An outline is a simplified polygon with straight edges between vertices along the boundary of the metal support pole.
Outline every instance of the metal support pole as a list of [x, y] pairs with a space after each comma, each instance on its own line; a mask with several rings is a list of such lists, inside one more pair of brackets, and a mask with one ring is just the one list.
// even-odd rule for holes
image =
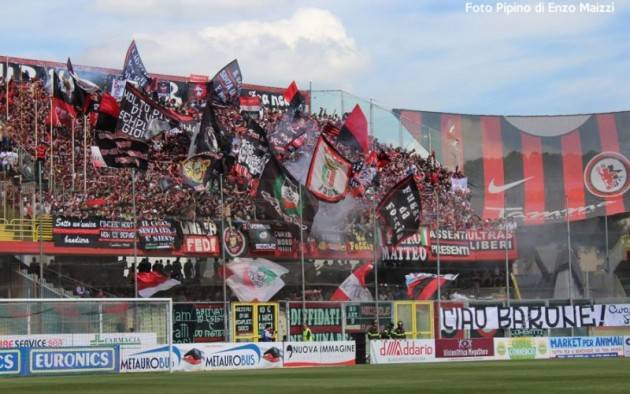
[[83, 160], [83, 178], [84, 182], [83, 189], [84, 194], [88, 193], [87, 192], [87, 162], [88, 158], [87, 149], [87, 118], [85, 114], [83, 117], [83, 130], [84, 134], [83, 139], [84, 150], [83, 148], [84, 153]]
[[36, 148], [38, 144], [38, 98], [36, 93], [35, 97], [35, 103], [34, 101], [35, 110], [35, 126], [34, 130], [35, 137], [34, 142]]
[[72, 172], [71, 177], [72, 175], [71, 189], [73, 193], [75, 190], [75, 180], [76, 176], [75, 165], [75, 121], [73, 118], [71, 126], [71, 151], [72, 149], [71, 156], [72, 168]]
[[[572, 292], [573, 280], [572, 258], [571, 235], [571, 229], [570, 222], [569, 209], [568, 196], [565, 195], [566, 216], [567, 226], [568, 255], [568, 266], [569, 270], [568, 275], [568, 290], [570, 305], [573, 311], [573, 290]], [[571, 336], [575, 335], [574, 327], [571, 327]]]
[[[44, 253], [43, 248], [42, 218], [43, 206], [42, 179], [42, 174], [43, 170], [42, 165], [43, 160], [38, 160], [38, 171], [39, 195], [39, 199], [38, 210], [36, 206], [37, 213], [36, 218], [36, 222], [38, 226], [38, 237], [40, 257], [39, 260], [39, 276], [40, 274], [39, 283], [39, 293], [40, 298], [44, 298], [43, 289], [43, 263], [44, 265], [43, 257]], [[20, 194], [20, 200], [22, 199]]]
[[375, 288], [375, 304], [376, 308], [375, 315], [378, 327], [380, 325], [380, 321], [379, 304], [378, 269], [379, 267], [377, 255], [377, 232], [376, 213], [376, 209], [375, 205], [372, 205], [372, 211], [373, 233], [373, 246], [372, 256], [374, 268]]
[[[53, 128], [52, 115], [54, 110], [53, 105], [52, 94], [50, 100], [50, 117], [51, 119], [49, 131], [50, 131], [50, 177], [48, 185], [48, 189], [51, 193], [54, 189], [54, 156], [53, 133]], [[54, 92], [54, 82], [55, 78], [52, 78], [52, 92]]]
[[229, 313], [227, 297], [226, 272], [226, 266], [225, 243], [224, 237], [225, 221], [225, 208], [224, 204], [223, 181], [223, 174], [220, 174], [219, 182], [220, 186], [221, 222], [221, 234], [220, 238], [223, 243], [221, 248], [222, 262], [221, 266], [222, 272], [223, 301], [224, 309], [224, 337], [226, 342], [229, 342], [230, 338], [229, 337], [230, 330], [228, 330], [228, 313]]
[[[440, 218], [439, 209], [439, 199], [436, 191], [434, 191], [435, 208], [437, 229], [437, 235], [436, 239], [437, 245], [437, 275], [439, 280], [441, 273], [441, 261], [440, 238], [441, 238], [439, 218]], [[438, 286], [437, 292], [438, 308], [438, 314], [440, 311], [439, 309], [441, 304], [441, 286]]]
[[[302, 295], [302, 325], [306, 324], [306, 317], [305, 280], [305, 273], [304, 250], [303, 222], [303, 210], [301, 207], [300, 212], [300, 249], [301, 271]], [[303, 199], [302, 193], [301, 184], [298, 183], [299, 197], [300, 204], [302, 204]]]
[[135, 268], [134, 271], [134, 298], [138, 298], [138, 283], [137, 279], [138, 273], [137, 250], [138, 230], [138, 226], [136, 206], [136, 198], [135, 181], [136, 169], [132, 167], [132, 212], [134, 224], [134, 228], [136, 233], [133, 244], [133, 263]]
[[172, 366], [173, 366], [172, 358], [173, 356], [173, 315], [172, 317], [173, 311], [173, 302], [171, 297], [168, 302], [168, 311], [167, 316], [168, 314], [167, 323], [168, 324], [167, 331], [168, 338], [169, 356], [169, 373], [173, 372]]
[[6, 76], [5, 81], [6, 95], [5, 93], [6, 105], [6, 119], [8, 123], [9, 117], [9, 58], [10, 57], [6, 56], [6, 69], [5, 74]]
[[605, 215], [604, 218], [604, 222], [605, 230], [604, 228], [605, 238], [605, 258], [606, 268], [608, 275], [609, 279], [612, 278], [612, 269], [610, 261], [609, 250], [609, 241], [608, 222], [607, 215]]
[[510, 307], [510, 296], [511, 298], [510, 289], [510, 270], [509, 266], [508, 243], [508, 230], [507, 219], [504, 212], [503, 218], [503, 222], [505, 234], [505, 272], [506, 294], [507, 306]]

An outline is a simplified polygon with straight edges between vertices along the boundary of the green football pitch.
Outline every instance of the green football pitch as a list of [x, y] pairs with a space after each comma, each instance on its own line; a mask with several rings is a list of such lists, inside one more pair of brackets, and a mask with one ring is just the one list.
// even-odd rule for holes
[[441, 364], [419, 364], [363, 366], [331, 368], [288, 369], [247, 371], [133, 374], [111, 375], [91, 375], [15, 378], [0, 378], [0, 393], [121, 393], [146, 394], [170, 393], [319, 393], [478, 393], [630, 393], [630, 359], [617, 359], [577, 360], [564, 360], [447, 363]]

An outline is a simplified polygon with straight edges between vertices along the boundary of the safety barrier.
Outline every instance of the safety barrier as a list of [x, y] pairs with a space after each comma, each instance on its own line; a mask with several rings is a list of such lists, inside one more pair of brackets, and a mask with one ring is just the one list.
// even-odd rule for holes
[[47, 215], [37, 219], [14, 219], [8, 220], [4, 218], [0, 219], [0, 241], [29, 241], [38, 242], [40, 239], [40, 230], [41, 232], [41, 241], [52, 241], [52, 231], [53, 225], [51, 216]]

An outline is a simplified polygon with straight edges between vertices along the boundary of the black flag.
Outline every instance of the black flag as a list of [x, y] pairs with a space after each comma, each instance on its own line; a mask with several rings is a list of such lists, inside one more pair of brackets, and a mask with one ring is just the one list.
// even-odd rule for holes
[[383, 199], [377, 208], [380, 215], [384, 220], [386, 224], [386, 228], [391, 236], [391, 241], [389, 244], [395, 246], [408, 237], [418, 233], [420, 225], [421, 202], [418, 188], [413, 176], [409, 176], [398, 183]]
[[122, 73], [123, 78], [129, 81], [136, 83], [139, 87], [143, 88], [150, 82], [150, 78], [143, 63], [136, 45], [135, 40], [133, 40], [130, 45], [127, 52]]
[[220, 103], [238, 105], [239, 103], [240, 92], [242, 85], [242, 74], [237, 60], [235, 59], [218, 72], [209, 83], [214, 98], [216, 98]]

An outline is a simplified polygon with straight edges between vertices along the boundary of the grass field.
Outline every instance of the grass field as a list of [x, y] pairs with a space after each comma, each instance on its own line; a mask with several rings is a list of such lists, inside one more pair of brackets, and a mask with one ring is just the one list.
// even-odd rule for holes
[[630, 393], [630, 359], [622, 359], [521, 361], [499, 362], [479, 362], [436, 364], [418, 364], [365, 366], [333, 368], [287, 369], [247, 371], [179, 373], [171, 374], [162, 373], [142, 374], [62, 376], [52, 377], [0, 378], [0, 393], [120, 393], [147, 394], [170, 393], [316, 393], [320, 394], [337, 393], [525, 393]]

